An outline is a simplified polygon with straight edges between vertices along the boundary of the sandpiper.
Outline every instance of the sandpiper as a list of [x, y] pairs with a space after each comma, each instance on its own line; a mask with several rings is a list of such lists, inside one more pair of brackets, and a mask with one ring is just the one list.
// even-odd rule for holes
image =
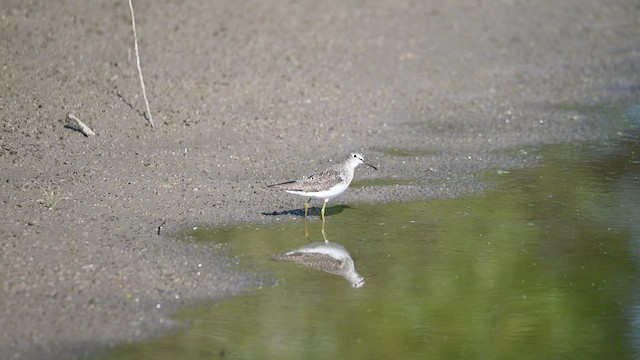
[[366, 279], [356, 272], [354, 262], [348, 251], [342, 245], [325, 240], [325, 242], [314, 242], [272, 257], [274, 260], [294, 262], [307, 267], [344, 277], [354, 288], [360, 288], [364, 286]]
[[324, 222], [326, 205], [329, 200], [343, 193], [349, 186], [353, 179], [355, 168], [361, 164], [365, 164], [378, 171], [376, 167], [366, 162], [361, 154], [357, 153], [351, 153], [345, 161], [326, 170], [295, 180], [267, 186], [283, 190], [288, 193], [304, 196], [309, 198], [304, 204], [304, 214], [306, 218], [308, 212], [309, 202], [314, 198], [324, 200], [321, 212], [322, 221]]

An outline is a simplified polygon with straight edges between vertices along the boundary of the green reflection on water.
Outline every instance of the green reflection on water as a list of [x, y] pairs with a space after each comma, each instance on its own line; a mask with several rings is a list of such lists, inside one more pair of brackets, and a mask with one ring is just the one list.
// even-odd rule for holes
[[279, 280], [276, 286], [258, 289], [241, 296], [213, 304], [205, 304], [180, 311], [175, 317], [187, 321], [190, 326], [156, 339], [111, 350], [107, 358], [190, 359], [223, 357], [234, 359], [287, 359], [512, 358], [632, 358], [640, 356], [638, 277], [638, 242], [640, 238], [640, 147], [637, 141], [628, 140], [610, 144], [553, 146], [539, 152], [545, 166], [486, 176], [498, 186], [481, 196], [450, 200], [370, 205], [351, 205], [327, 217], [326, 229], [327, 240], [341, 244], [351, 253], [357, 271], [367, 278], [365, 286], [354, 290], [344, 278], [290, 263], [271, 261], [271, 256], [308, 243], [323, 240], [320, 221], [309, 221], [306, 232], [303, 220], [282, 225], [195, 230], [191, 235], [200, 240], [227, 243], [231, 253], [272, 273]]

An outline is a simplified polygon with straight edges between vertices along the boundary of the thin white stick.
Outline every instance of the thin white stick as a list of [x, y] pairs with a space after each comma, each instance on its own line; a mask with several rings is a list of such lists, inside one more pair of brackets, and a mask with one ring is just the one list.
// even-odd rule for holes
[[67, 116], [69, 127], [81, 132], [82, 133], [87, 137], [96, 135], [94, 131], [85, 124], [78, 118], [74, 115], [68, 112]]
[[131, 18], [134, 37], [134, 43], [137, 66], [144, 99], [147, 111], [146, 110], [147, 119], [152, 127], [154, 127], [154, 123], [152, 117], [149, 104], [147, 97], [146, 90], [144, 82], [141, 68], [139, 55], [137, 35], [135, 21], [134, 12], [132, 2], [132, 0], [128, 0], [131, 13]]

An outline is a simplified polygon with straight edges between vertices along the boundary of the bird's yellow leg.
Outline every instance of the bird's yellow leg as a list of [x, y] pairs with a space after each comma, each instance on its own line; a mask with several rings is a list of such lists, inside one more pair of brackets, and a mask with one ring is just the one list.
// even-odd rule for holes
[[325, 220], [325, 211], [326, 205], [328, 201], [328, 199], [325, 199], [325, 200], [322, 207], [321, 212], [321, 216], [323, 224]]
[[309, 198], [307, 202], [304, 203], [304, 218], [306, 219], [308, 212], [309, 204], [312, 198]]

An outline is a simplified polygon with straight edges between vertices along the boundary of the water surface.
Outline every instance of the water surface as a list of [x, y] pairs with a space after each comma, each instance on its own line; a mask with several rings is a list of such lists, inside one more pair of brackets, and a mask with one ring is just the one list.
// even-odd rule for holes
[[353, 288], [345, 278], [292, 263], [271, 260], [271, 256], [312, 242], [325, 242], [318, 219], [267, 226], [250, 226], [196, 230], [189, 235], [201, 241], [219, 243], [245, 262], [272, 273], [278, 285], [252, 290], [248, 294], [217, 303], [200, 305], [181, 311], [175, 316], [191, 325], [156, 339], [111, 350], [106, 358], [173, 359], [377, 359], [456, 358], [640, 358], [640, 147], [636, 137], [622, 138], [608, 143], [552, 146], [537, 151], [542, 166], [513, 171], [493, 171], [485, 176], [496, 188], [480, 196], [459, 199], [370, 205], [331, 206], [327, 211], [326, 240], [343, 246], [353, 258], [356, 271], [367, 279], [362, 288]]

